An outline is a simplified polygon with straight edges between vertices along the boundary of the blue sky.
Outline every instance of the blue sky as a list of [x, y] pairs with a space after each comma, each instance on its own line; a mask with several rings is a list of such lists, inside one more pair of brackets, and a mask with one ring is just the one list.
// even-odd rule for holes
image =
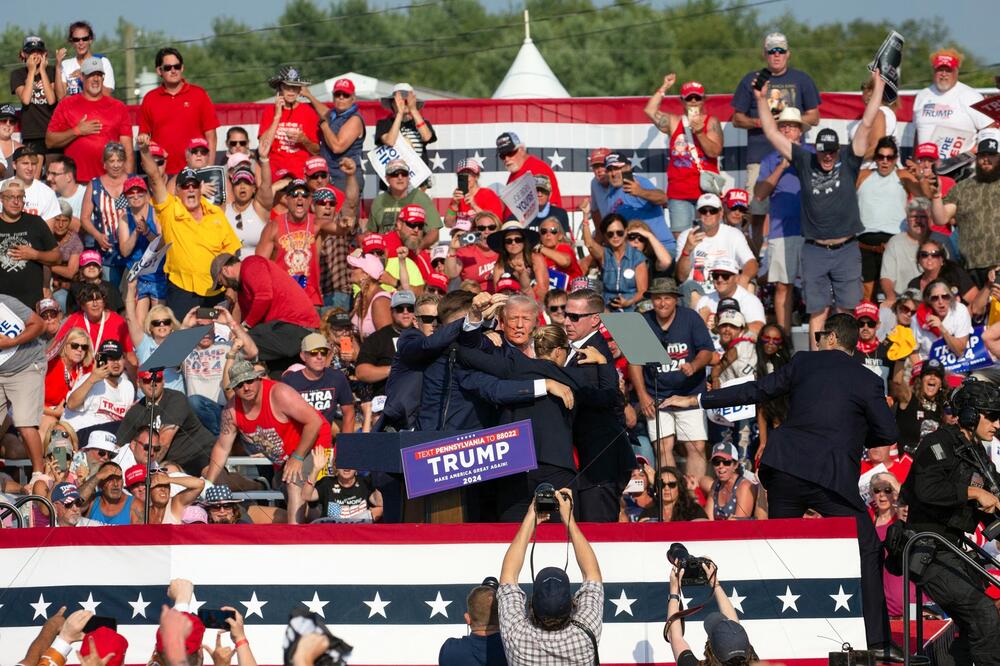
[[[85, 17], [93, 23], [98, 33], [114, 32], [123, 7], [132, 6], [130, 21], [139, 26], [154, 27], [177, 38], [192, 38], [211, 34], [210, 19], [222, 15], [236, 17], [255, 27], [273, 23], [282, 12], [284, 4], [281, 0], [174, 0], [155, 2], [122, 3], [116, 0], [94, 0], [82, 4], [77, 0], [44, 0], [45, 13], [39, 16], [37, 2], [6, 2], [4, 8], [5, 24], [35, 27], [40, 21], [49, 24], [68, 23], [80, 16], [80, 7], [86, 6]], [[895, 17], [942, 21], [947, 25], [951, 33], [987, 64], [1000, 63], [1000, 40], [996, 38], [997, 10], [988, 10], [989, 0], [951, 0], [947, 3], [918, 0], [789, 0], [759, 8], [765, 19], [790, 11], [799, 19], [811, 23], [852, 20], [862, 18], [872, 20], [891, 19]], [[409, 4], [411, 0], [371, 0], [371, 6], [390, 6], [396, 4]], [[485, 0], [487, 6], [497, 8], [509, 6], [507, 0]], [[668, 4], [663, 0], [652, 0], [657, 5]]]

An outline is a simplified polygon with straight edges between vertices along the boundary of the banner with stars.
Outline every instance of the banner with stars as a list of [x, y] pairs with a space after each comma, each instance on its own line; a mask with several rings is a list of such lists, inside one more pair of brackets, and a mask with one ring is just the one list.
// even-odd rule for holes
[[[5, 530], [0, 550], [0, 664], [17, 663], [45, 620], [65, 605], [67, 614], [81, 608], [116, 618], [129, 644], [126, 664], [146, 664], [153, 646], [155, 627], [171, 578], [187, 578], [195, 582], [194, 608], [232, 605], [244, 615], [251, 647], [260, 665], [281, 664], [281, 638], [291, 610], [302, 606], [322, 616], [335, 634], [356, 646], [350, 664], [434, 665], [443, 640], [467, 634], [463, 618], [466, 594], [486, 576], [496, 576], [516, 525], [428, 525], [204, 526], [195, 525]], [[719, 566], [719, 580], [762, 658], [792, 664], [826, 664], [826, 655], [846, 641], [858, 647], [866, 644], [860, 605], [860, 568], [853, 521], [849, 519], [583, 525], [600, 561], [605, 591], [604, 624], [600, 649], [603, 664], [665, 664], [671, 661], [670, 647], [661, 639], [668, 588], [667, 548], [674, 540], [684, 543], [692, 554], [712, 558]], [[565, 531], [561, 525], [542, 525], [538, 531], [535, 568], [562, 564], [566, 558]], [[694, 646], [705, 644], [701, 621], [716, 605], [711, 603], [687, 622], [687, 639]], [[690, 586], [683, 589], [686, 605], [702, 604], [710, 597], [706, 587]], [[569, 578], [577, 585], [582, 577], [570, 554]], [[531, 575], [527, 564], [519, 580], [527, 588]]]

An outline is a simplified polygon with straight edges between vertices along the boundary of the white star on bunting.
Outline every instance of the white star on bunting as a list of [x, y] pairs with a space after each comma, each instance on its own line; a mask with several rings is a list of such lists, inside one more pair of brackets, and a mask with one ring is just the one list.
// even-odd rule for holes
[[378, 614], [387, 619], [387, 616], [385, 610], [386, 606], [392, 602], [390, 601], [383, 601], [380, 597], [379, 592], [377, 591], [373, 600], [363, 602], [370, 607], [369, 619]]
[[41, 617], [46, 620], [48, 619], [47, 612], [48, 607], [51, 605], [51, 602], [45, 602], [43, 594], [40, 593], [38, 602], [29, 604], [35, 610], [32, 620]]
[[194, 592], [192, 592], [191, 600], [189, 602], [189, 612], [193, 614], [197, 614], [199, 610], [206, 602], [197, 600], [196, 596]]
[[79, 603], [82, 609], [90, 612], [96, 614], [97, 612], [97, 607], [102, 603], [99, 601], [94, 601], [92, 592], [88, 594], [88, 599], [85, 601]]
[[431, 601], [424, 601], [431, 609], [430, 618], [432, 618], [436, 615], [439, 614], [446, 618], [448, 618], [447, 606], [453, 602], [443, 600], [440, 591], [438, 591], [435, 600]]
[[828, 595], [834, 600], [835, 604], [834, 613], [842, 607], [849, 612], [850, 611], [849, 600], [855, 595], [851, 594], [846, 594], [841, 584], [839, 585], [837, 594]]
[[790, 592], [790, 587], [786, 585], [786, 591], [784, 595], [776, 595], [777, 598], [782, 601], [783, 606], [781, 612], [784, 612], [790, 608], [797, 612], [798, 612], [797, 605], [797, 600], [802, 595], [795, 595]]
[[643, 163], [646, 158], [639, 157], [636, 151], [633, 151], [632, 156], [627, 158], [631, 165], [633, 170], [643, 169]]
[[319, 615], [325, 619], [325, 614], [324, 609], [327, 604], [328, 606], [329, 601], [323, 601], [318, 598], [318, 591], [314, 591], [313, 598], [309, 601], [301, 601], [307, 607], [309, 611]]
[[550, 162], [550, 166], [554, 169], [556, 168], [563, 169], [564, 167], [563, 162], [566, 158], [566, 156], [561, 156], [558, 152], [558, 150], [554, 150], [552, 154], [546, 158]]
[[633, 603], [635, 603], [636, 599], [627, 597], [623, 587], [619, 598], [615, 599], [609, 599], [610, 603], [614, 604], [616, 608], [615, 614], [616, 618], [620, 614], [624, 612], [633, 617], [633, 613], [631, 607]]
[[682, 605], [682, 607], [686, 609], [690, 607], [690, 604], [693, 598], [685, 597], [683, 594], [683, 589], [682, 587], [680, 594]]
[[430, 158], [430, 161], [432, 170], [444, 170], [447, 158], [441, 157], [439, 152], [436, 152], [434, 156]]
[[132, 608], [132, 618], [139, 616], [146, 618], [145, 610], [150, 604], [150, 602], [145, 602], [140, 591], [136, 601], [129, 601], [128, 603]]
[[477, 162], [481, 165], [482, 165], [486, 162], [485, 161], [484, 157], [479, 154], [478, 150], [476, 150], [471, 158]]
[[246, 607], [245, 619], [255, 615], [263, 619], [262, 611], [262, 607], [270, 602], [267, 601], [259, 601], [254, 590], [252, 594], [251, 600], [245, 601], [240, 601], [240, 603]]
[[733, 591], [729, 597], [732, 606], [733, 604], [734, 609], [743, 614], [742, 602], [748, 597], [738, 595], [738, 592], [734, 585]]

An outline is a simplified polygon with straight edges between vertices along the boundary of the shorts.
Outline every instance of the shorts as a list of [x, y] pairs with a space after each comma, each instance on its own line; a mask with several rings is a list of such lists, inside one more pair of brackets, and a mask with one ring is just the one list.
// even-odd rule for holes
[[[675, 435], [678, 441], [707, 441], [707, 431], [705, 411], [699, 408], [685, 410], [662, 410], [658, 412], [659, 422], [659, 435], [661, 439]], [[651, 440], [655, 439], [657, 435], [654, 419], [647, 419], [647, 429]]]
[[845, 246], [832, 250], [809, 243], [804, 244], [801, 252], [802, 284], [807, 313], [812, 314], [818, 313], [831, 306], [845, 310], [853, 310], [862, 299], [861, 254], [857, 241], [851, 241]]
[[39, 363], [34, 363], [13, 375], [0, 377], [0, 421], [3, 421], [9, 412], [15, 427], [35, 427], [39, 426], [44, 404], [44, 387], [45, 367]]
[[678, 234], [692, 227], [694, 222], [696, 210], [696, 200], [669, 199], [667, 203], [667, 208], [669, 216], [670, 228], [673, 233]]
[[138, 281], [137, 299], [149, 298], [165, 302], [167, 289], [166, 278], [159, 280], [143, 280], [141, 277]]
[[862, 243], [867, 246], [882, 246], [883, 252], [878, 252], [861, 247], [862, 271], [862, 278], [864, 282], [873, 282], [879, 279], [885, 245], [892, 236], [892, 234], [881, 232], [869, 232], [858, 235], [859, 247]]
[[804, 239], [800, 236], [789, 236], [785, 237], [768, 239], [768, 252], [769, 264], [767, 276], [769, 282], [788, 284], [794, 284], [796, 279], [801, 275], [801, 256]]
[[746, 189], [750, 194], [750, 214], [754, 216], [763, 216], [767, 214], [769, 210], [769, 198], [762, 201], [753, 196], [754, 187], [759, 177], [760, 167], [760, 163], [748, 163], [746, 167]]

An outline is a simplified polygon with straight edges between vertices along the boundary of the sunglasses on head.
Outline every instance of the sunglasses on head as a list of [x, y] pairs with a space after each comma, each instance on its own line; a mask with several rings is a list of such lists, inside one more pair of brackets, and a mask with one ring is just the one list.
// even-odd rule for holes
[[715, 215], [719, 213], [721, 209], [713, 207], [703, 207], [699, 208], [697, 212], [701, 215]]
[[435, 315], [417, 315], [417, 319], [423, 324], [428, 325], [436, 323], [439, 318]]
[[727, 459], [719, 457], [713, 457], [711, 460], [711, 466], [732, 466], [736, 464], [736, 460]]
[[418, 230], [423, 230], [425, 227], [425, 223], [419, 222], [403, 222], [404, 225], [411, 229]]
[[330, 350], [325, 348], [316, 349], [307, 351], [306, 354], [311, 357], [324, 357], [330, 354]]
[[162, 64], [160, 68], [163, 72], [180, 71], [183, 69], [183, 65], [179, 63], [177, 64]]
[[232, 140], [234, 141], [229, 141], [227, 145], [231, 147], [246, 147], [250, 144], [248, 140]]
[[604, 233], [608, 237], [622, 237], [626, 234], [624, 230], [609, 230]]
[[524, 238], [520, 236], [511, 236], [504, 239], [505, 245], [509, 245], [524, 244]]
[[566, 312], [566, 318], [573, 322], [578, 322], [581, 318], [601, 313], [594, 312], [590, 313], [572, 313]]
[[413, 313], [415, 310], [414, 305], [410, 304], [401, 304], [393, 307], [392, 306], [392, 310], [397, 313], [402, 313], [406, 312]]
[[496, 224], [491, 225], [481, 225], [483, 226], [477, 225], [476, 227], [477, 231], [484, 232], [493, 232], [498, 228]]
[[944, 256], [943, 252], [935, 250], [936, 251], [921, 251], [917, 254], [919, 258], [939, 258]]

